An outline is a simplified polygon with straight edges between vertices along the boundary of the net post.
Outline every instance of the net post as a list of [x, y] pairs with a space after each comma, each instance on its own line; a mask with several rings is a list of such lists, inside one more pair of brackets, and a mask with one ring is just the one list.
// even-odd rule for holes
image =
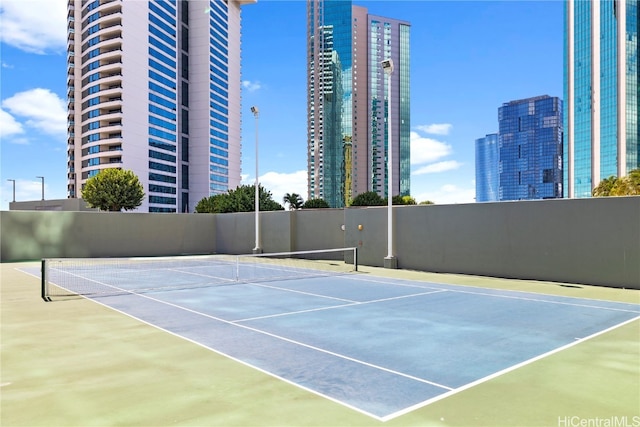
[[46, 264], [46, 259], [42, 259], [41, 262], [41, 296], [44, 301], [47, 302], [51, 301], [51, 300], [48, 296], [47, 288], [46, 283], [47, 283]]
[[355, 247], [353, 248], [354, 252], [353, 254], [354, 262], [354, 271], [358, 272], [358, 268], [357, 251], [357, 247]]

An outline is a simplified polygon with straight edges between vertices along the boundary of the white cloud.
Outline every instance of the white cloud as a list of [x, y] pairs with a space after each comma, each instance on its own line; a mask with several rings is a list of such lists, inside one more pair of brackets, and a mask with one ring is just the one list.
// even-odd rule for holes
[[10, 114], [2, 109], [0, 109], [0, 138], [4, 139], [6, 137], [24, 133], [24, 130], [21, 124]]
[[450, 160], [431, 164], [420, 168], [412, 172], [412, 175], [419, 175], [433, 173], [437, 173], [452, 170], [458, 169], [463, 164], [459, 162], [454, 160]]
[[254, 92], [260, 89], [262, 85], [258, 82], [253, 82], [246, 80], [242, 82], [242, 87], [250, 92]]
[[417, 132], [410, 132], [411, 156], [411, 164], [416, 165], [433, 162], [438, 160], [452, 153], [452, 147], [446, 143], [433, 139], [420, 136]]
[[283, 205], [283, 198], [286, 193], [298, 193], [306, 202], [307, 194], [307, 170], [302, 170], [291, 173], [268, 172], [260, 177], [260, 182], [262, 186], [271, 192], [274, 200]]
[[446, 123], [442, 124], [438, 124], [420, 125], [415, 127], [416, 129], [428, 134], [441, 135], [448, 135], [453, 125]]
[[0, 8], [0, 21], [2, 26], [1, 37], [2, 42], [32, 53], [43, 54], [53, 51], [63, 51], [66, 47], [66, 2], [62, 0], [2, 0]]
[[[295, 172], [289, 173], [267, 172], [259, 177], [260, 186], [271, 192], [273, 200], [284, 206], [283, 200], [285, 193], [298, 193], [306, 202], [307, 196], [307, 170], [301, 170]], [[250, 177], [247, 175], [242, 175], [242, 184], [247, 185], [253, 185], [255, 181], [255, 177]]]
[[48, 89], [38, 88], [18, 93], [13, 96], [2, 101], [2, 108], [6, 109], [14, 116], [24, 117], [24, 123], [29, 127], [37, 129], [45, 133], [56, 136], [66, 135], [66, 123], [67, 113], [66, 106], [62, 99]]
[[471, 203], [475, 203], [475, 188], [462, 188], [453, 184], [445, 184], [439, 188], [432, 190], [426, 190], [418, 193], [413, 197], [419, 202], [429, 200], [437, 204], [448, 204]]
[[6, 62], [2, 62], [1, 66], [3, 67], [1, 68], [5, 68], [10, 69], [14, 68], [13, 65], [5, 63]]

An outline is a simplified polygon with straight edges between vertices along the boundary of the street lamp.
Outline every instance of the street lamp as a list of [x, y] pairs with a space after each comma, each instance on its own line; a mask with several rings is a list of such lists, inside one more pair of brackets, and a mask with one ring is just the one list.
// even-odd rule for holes
[[255, 187], [255, 246], [252, 253], [263, 253], [260, 244], [259, 213], [259, 180], [258, 176], [259, 172], [258, 152], [258, 145], [259, 141], [258, 136], [258, 126], [259, 110], [256, 106], [252, 106], [251, 111], [255, 118]]
[[42, 201], [46, 200], [45, 199], [44, 190], [45, 192], [44, 181], [44, 177], [42, 176], [35, 177], [41, 179], [42, 185]]
[[387, 77], [387, 131], [388, 137], [387, 146], [388, 150], [387, 163], [387, 177], [388, 185], [387, 189], [388, 203], [388, 223], [387, 227], [388, 235], [388, 248], [387, 255], [384, 259], [384, 267], [393, 269], [397, 268], [397, 259], [394, 255], [393, 228], [393, 157], [392, 132], [391, 107], [392, 106], [391, 89], [391, 77], [394, 70], [394, 65], [392, 59], [387, 59], [381, 62], [383, 70]]
[[14, 179], [7, 179], [7, 181], [11, 181], [13, 186], [13, 200], [12, 200], [15, 204], [16, 199], [15, 196], [16, 192], [15, 187], [16, 189], [16, 180]]

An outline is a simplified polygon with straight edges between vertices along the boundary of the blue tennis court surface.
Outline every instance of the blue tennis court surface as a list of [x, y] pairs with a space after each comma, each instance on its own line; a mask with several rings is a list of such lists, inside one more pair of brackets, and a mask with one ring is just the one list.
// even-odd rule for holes
[[387, 420], [456, 392], [478, 382], [640, 317], [640, 305], [591, 300], [377, 277], [369, 274], [348, 274], [331, 277], [312, 277], [293, 280], [271, 280], [260, 283], [237, 283], [225, 285], [97, 296], [94, 300], [121, 312], [380, 420]]

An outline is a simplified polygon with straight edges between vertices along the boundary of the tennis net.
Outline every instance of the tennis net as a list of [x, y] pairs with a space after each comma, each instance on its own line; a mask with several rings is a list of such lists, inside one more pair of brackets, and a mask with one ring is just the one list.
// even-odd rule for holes
[[42, 260], [41, 271], [41, 296], [46, 301], [59, 297], [82, 295], [87, 296], [95, 296], [137, 293], [211, 286], [240, 283], [246, 283], [307, 278], [349, 273], [357, 271], [357, 248], [339, 248], [334, 249], [258, 254], [232, 255], [209, 255], [162, 257], [102, 258], [48, 258]]

